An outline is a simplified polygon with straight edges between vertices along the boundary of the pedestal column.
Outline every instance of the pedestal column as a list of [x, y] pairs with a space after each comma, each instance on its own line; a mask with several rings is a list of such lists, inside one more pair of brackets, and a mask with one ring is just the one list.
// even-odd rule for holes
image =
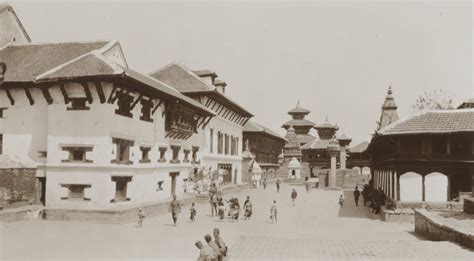
[[329, 180], [329, 186], [331, 189], [335, 189], [336, 187], [336, 158], [337, 154], [336, 153], [332, 153], [331, 156], [331, 166]]
[[340, 155], [340, 168], [342, 169], [346, 169], [346, 146], [341, 146]]

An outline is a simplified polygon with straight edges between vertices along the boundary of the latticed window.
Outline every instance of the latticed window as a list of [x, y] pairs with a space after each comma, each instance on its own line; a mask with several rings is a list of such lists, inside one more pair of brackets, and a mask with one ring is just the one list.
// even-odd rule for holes
[[134, 142], [130, 140], [122, 139], [118, 138], [114, 138], [113, 137], [112, 142], [117, 145], [116, 156], [116, 157], [112, 162], [112, 163], [131, 164], [132, 162], [130, 159], [130, 148], [133, 146]]
[[119, 94], [118, 95], [118, 99], [117, 103], [118, 107], [115, 111], [116, 114], [132, 118], [133, 116], [133, 114], [131, 112], [131, 106], [133, 102], [133, 98], [131, 95], [127, 94], [121, 94], [123, 93]]

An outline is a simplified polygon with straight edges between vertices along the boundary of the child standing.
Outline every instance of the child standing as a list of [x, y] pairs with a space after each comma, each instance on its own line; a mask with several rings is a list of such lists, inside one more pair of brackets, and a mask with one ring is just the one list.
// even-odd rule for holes
[[143, 223], [143, 219], [145, 218], [145, 215], [142, 209], [143, 208], [140, 208], [138, 214], [138, 223], [139, 227], [142, 227]]
[[272, 224], [277, 222], [277, 211], [276, 200], [274, 200], [272, 205], [271, 207], [270, 214], [270, 218], [272, 222]]
[[195, 207], [195, 203], [193, 202], [190, 209], [190, 221], [193, 222], [195, 221], [196, 211]]
[[344, 200], [344, 196], [341, 194], [339, 198], [339, 203], [340, 207], [343, 207]]

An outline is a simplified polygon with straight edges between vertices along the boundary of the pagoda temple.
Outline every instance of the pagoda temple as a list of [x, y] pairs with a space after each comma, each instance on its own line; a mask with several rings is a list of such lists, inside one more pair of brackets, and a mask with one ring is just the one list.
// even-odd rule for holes
[[305, 119], [305, 116], [310, 113], [310, 111], [301, 107], [299, 100], [296, 107], [289, 111], [288, 114], [292, 116], [292, 120], [289, 120], [281, 126], [288, 131], [291, 125], [293, 127], [298, 141], [301, 146], [311, 142], [316, 139], [313, 135], [309, 134], [310, 130], [316, 125], [312, 122]]

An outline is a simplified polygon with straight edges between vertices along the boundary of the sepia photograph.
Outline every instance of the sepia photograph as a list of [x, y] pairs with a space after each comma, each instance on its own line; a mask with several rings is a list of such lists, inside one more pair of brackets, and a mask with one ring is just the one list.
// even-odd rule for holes
[[474, 159], [473, 4], [471, 0], [295, 0], [0, 0], [0, 260], [196, 260], [200, 261], [273, 260], [474, 260]]

